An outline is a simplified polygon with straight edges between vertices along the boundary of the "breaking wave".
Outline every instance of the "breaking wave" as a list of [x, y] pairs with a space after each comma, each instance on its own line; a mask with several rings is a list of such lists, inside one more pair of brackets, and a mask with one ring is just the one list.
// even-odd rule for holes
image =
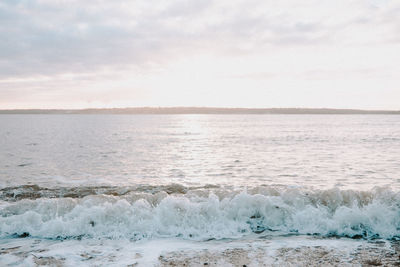
[[245, 190], [228, 189], [215, 186], [197, 187], [185, 187], [181, 185], [173, 184], [162, 186], [149, 186], [130, 188], [115, 187], [57, 188], [52, 189], [29, 186], [0, 189], [0, 237], [33, 237], [57, 239], [72, 238], [104, 238], [137, 240], [150, 238], [179, 237], [185, 239], [200, 240], [237, 238], [252, 234], [273, 235], [296, 234], [307, 234], [325, 236], [340, 236], [356, 238], [375, 238], [400, 239], [400, 193], [394, 192], [387, 188], [375, 188], [370, 191], [341, 190], [336, 188], [328, 190], [318, 190], [284, 187], [261, 186]]

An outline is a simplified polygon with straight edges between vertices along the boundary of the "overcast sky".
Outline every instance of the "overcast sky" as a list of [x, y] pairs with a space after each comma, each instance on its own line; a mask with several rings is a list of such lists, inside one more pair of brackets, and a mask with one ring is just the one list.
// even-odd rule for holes
[[0, 109], [23, 108], [75, 108], [98, 107], [155, 106], [276, 107], [320, 107], [376, 109], [400, 109], [400, 0], [250, 0], [171, 0], [165, 1], [133, 0], [0, 0]]

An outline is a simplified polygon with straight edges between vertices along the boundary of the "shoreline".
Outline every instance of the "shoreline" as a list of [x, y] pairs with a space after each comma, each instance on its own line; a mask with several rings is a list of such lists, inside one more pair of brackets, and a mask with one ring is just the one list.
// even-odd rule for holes
[[199, 242], [176, 239], [163, 239], [134, 242], [126, 240], [94, 239], [72, 240], [51, 240], [28, 238], [4, 239], [0, 240], [1, 247], [0, 254], [0, 262], [14, 266], [139, 266], [156, 266], [160, 267], [173, 266], [233, 266], [237, 267], [264, 266], [400, 266], [400, 242], [384, 240], [356, 240], [345, 238], [321, 238], [309, 236], [265, 236], [258, 238], [248, 238], [236, 240], [226, 240]]

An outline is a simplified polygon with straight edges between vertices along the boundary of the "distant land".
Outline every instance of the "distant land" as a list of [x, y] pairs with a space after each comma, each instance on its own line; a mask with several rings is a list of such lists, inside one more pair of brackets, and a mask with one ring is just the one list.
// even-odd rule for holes
[[315, 108], [226, 108], [204, 107], [135, 107], [131, 108], [111, 108], [89, 109], [24, 109], [0, 110], [0, 114], [389, 114], [400, 115], [400, 110], [395, 111], [393, 110], [369, 110], [347, 109]]

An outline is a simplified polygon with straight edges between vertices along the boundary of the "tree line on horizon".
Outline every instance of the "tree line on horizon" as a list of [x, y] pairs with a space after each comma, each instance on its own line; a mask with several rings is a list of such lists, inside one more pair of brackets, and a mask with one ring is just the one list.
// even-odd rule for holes
[[0, 110], [0, 114], [400, 114], [400, 110], [395, 111], [393, 110], [370, 110], [348, 109], [316, 108], [226, 108], [204, 107], [133, 107], [131, 108], [102, 108], [80, 109], [18, 109]]

